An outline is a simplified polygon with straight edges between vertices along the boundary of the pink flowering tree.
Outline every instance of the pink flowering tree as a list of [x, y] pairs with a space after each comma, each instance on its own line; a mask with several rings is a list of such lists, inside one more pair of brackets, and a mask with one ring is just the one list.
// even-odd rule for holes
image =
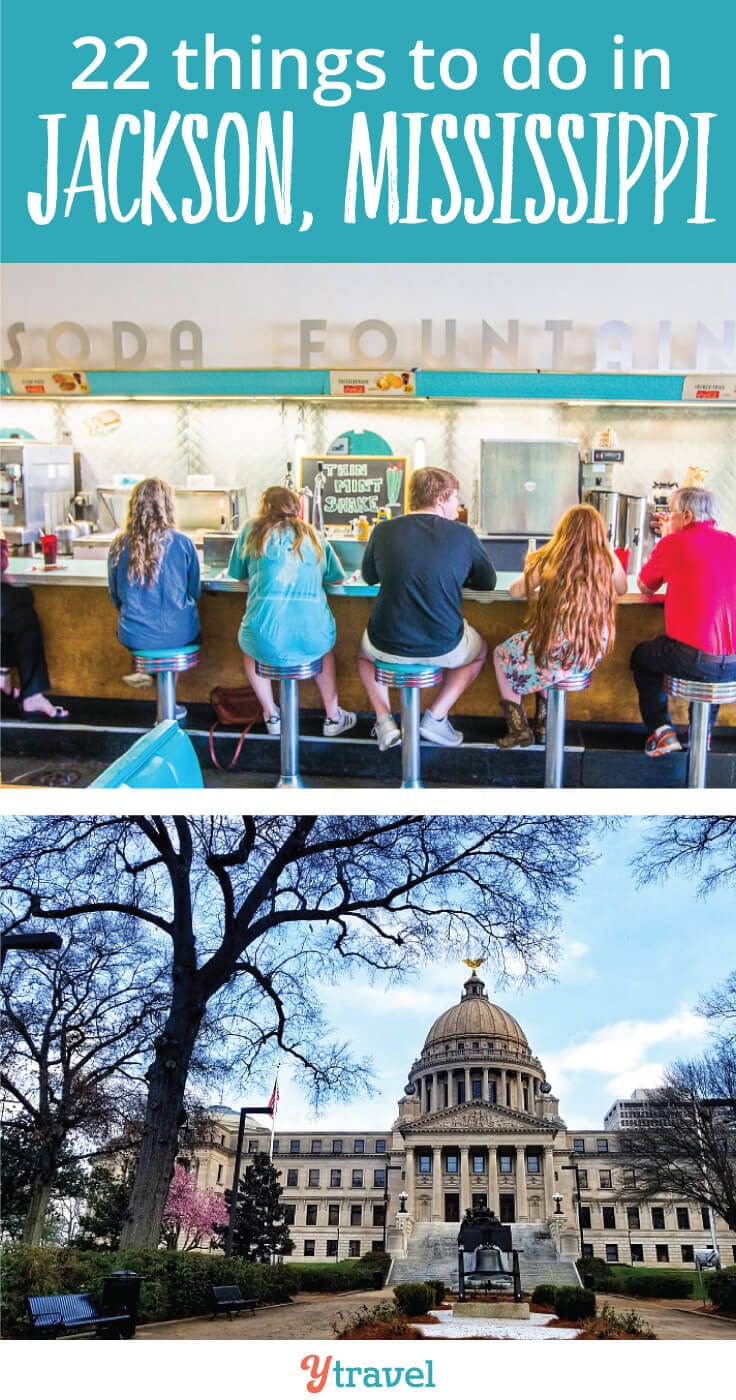
[[213, 1190], [198, 1190], [192, 1177], [182, 1166], [176, 1165], [169, 1189], [163, 1216], [163, 1236], [169, 1249], [194, 1250], [203, 1244], [208, 1245], [215, 1235], [215, 1226], [227, 1224], [228, 1214], [223, 1195]]

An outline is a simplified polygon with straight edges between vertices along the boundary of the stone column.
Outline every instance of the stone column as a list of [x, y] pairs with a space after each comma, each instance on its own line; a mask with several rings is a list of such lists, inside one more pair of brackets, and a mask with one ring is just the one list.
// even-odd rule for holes
[[466, 1104], [471, 1102], [471, 1094], [470, 1071], [467, 1066], [464, 1071], [465, 1097], [465, 1102]]
[[436, 1145], [433, 1149], [432, 1201], [432, 1220], [441, 1221], [444, 1214], [442, 1207], [442, 1171], [441, 1148]]
[[432, 1075], [432, 1108], [435, 1112], [439, 1107], [439, 1100], [438, 1077], [436, 1070]]
[[471, 1204], [469, 1148], [464, 1146], [460, 1148], [460, 1219], [462, 1220], [465, 1211]]
[[482, 1098], [484, 1102], [489, 1102], [489, 1071], [487, 1067], [483, 1067], [482, 1072]]
[[412, 1146], [406, 1151], [405, 1168], [405, 1181], [404, 1188], [407, 1193], [407, 1199], [406, 1204], [407, 1214], [413, 1218], [415, 1210], [415, 1151]]
[[488, 1178], [489, 1208], [498, 1216], [500, 1211], [497, 1150], [495, 1146], [490, 1146], [488, 1152]]
[[519, 1110], [523, 1110], [523, 1099], [522, 1076], [520, 1071], [517, 1071], [515, 1076], [516, 1080], [516, 1093], [517, 1099], [516, 1106]]
[[519, 1222], [528, 1221], [528, 1202], [527, 1197], [525, 1153], [523, 1146], [517, 1146], [516, 1151], [516, 1215]]
[[501, 1099], [501, 1103], [505, 1108], [507, 1105], [507, 1074], [505, 1069], [501, 1069], [501, 1083], [500, 1087]]
[[554, 1212], [554, 1205], [553, 1196], [555, 1192], [553, 1154], [551, 1146], [544, 1146], [543, 1165], [545, 1204], [545, 1215], [550, 1217]]

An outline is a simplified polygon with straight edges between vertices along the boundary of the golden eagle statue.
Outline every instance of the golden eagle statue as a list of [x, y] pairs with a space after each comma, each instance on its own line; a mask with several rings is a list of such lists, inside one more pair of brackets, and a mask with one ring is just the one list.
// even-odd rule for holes
[[485, 958], [475, 959], [468, 959], [466, 958], [461, 961], [470, 968], [474, 972], [485, 962]]

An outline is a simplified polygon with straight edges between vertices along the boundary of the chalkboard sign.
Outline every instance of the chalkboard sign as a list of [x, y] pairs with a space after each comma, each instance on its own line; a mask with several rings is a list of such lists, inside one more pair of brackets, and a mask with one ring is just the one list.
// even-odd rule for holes
[[357, 517], [366, 516], [373, 523], [378, 509], [388, 507], [392, 518], [404, 513], [406, 507], [407, 459], [402, 457], [370, 455], [357, 456], [328, 455], [321, 457], [302, 457], [300, 485], [313, 489], [316, 475], [320, 465], [326, 480], [323, 495], [323, 521], [326, 526], [343, 526], [349, 529], [351, 521]]

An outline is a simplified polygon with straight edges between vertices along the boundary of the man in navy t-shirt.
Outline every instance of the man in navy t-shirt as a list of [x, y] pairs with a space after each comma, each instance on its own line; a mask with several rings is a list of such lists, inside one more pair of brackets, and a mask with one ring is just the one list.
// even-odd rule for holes
[[400, 742], [401, 734], [391, 712], [388, 688], [375, 679], [375, 661], [412, 661], [435, 665], [446, 670], [442, 685], [430, 709], [424, 711], [419, 731], [424, 739], [450, 748], [461, 744], [463, 735], [450, 724], [448, 711], [480, 673], [488, 648], [476, 630], [462, 619], [462, 589], [493, 590], [497, 574], [472, 529], [457, 521], [459, 482], [453, 473], [433, 467], [415, 471], [409, 481], [409, 514], [376, 526], [366, 547], [362, 565], [363, 579], [380, 587], [361, 646], [358, 664], [360, 676], [376, 715], [375, 736], [382, 751]]

